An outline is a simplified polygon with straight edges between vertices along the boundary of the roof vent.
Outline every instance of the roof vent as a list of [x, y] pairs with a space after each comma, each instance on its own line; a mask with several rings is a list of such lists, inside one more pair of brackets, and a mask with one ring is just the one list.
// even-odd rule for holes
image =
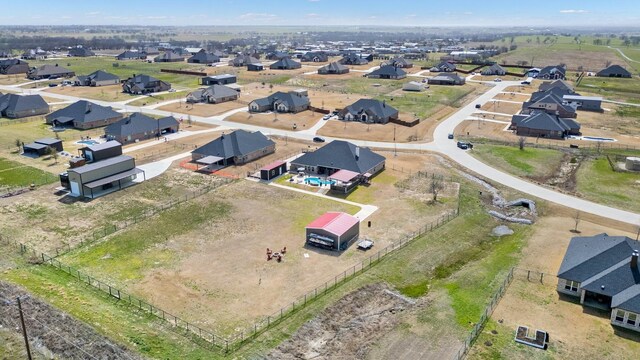
[[605, 285], [601, 285], [601, 290], [604, 290], [605, 289]]
[[630, 264], [631, 268], [636, 269], [638, 268], [638, 260], [639, 254], [638, 250], [634, 250], [632, 254]]

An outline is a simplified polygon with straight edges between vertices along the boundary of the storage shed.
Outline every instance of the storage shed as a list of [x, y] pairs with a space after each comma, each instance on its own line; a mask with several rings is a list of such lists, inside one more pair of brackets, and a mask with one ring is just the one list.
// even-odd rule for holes
[[46, 154], [49, 147], [53, 148], [57, 152], [63, 151], [63, 145], [62, 140], [58, 139], [50, 138], [44, 138], [36, 140], [32, 143], [23, 145], [23, 150], [24, 154], [36, 154], [37, 156], [41, 156]]
[[346, 250], [351, 243], [358, 239], [359, 235], [359, 219], [346, 213], [338, 212], [327, 212], [309, 224], [306, 228], [306, 240], [307, 244], [324, 248], [336, 251]]
[[282, 161], [275, 161], [265, 166], [260, 169], [260, 178], [267, 181], [277, 177], [287, 172], [287, 166], [286, 162]]

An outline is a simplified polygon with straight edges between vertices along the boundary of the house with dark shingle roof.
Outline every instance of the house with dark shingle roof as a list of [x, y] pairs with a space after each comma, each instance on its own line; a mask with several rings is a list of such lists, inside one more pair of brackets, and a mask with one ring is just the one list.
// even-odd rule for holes
[[570, 135], [580, 135], [580, 124], [573, 119], [566, 118], [562, 118], [556, 115], [553, 115], [543, 111], [535, 111], [528, 115], [513, 115], [510, 127], [519, 136], [526, 136], [559, 139], [563, 139]]
[[385, 124], [394, 119], [398, 119], [399, 115], [399, 111], [386, 103], [386, 102], [373, 99], [360, 99], [341, 110], [338, 114], [339, 119], [347, 121], [358, 121], [368, 123], [376, 123]]
[[81, 100], [55, 111], [45, 117], [47, 123], [56, 127], [65, 126], [71, 126], [74, 128], [83, 130], [106, 126], [122, 119], [123, 115], [110, 107], [102, 106], [85, 100]]
[[560, 89], [563, 93], [556, 93], [556, 95], [568, 95], [575, 94], [574, 89], [567, 81], [563, 80], [556, 80], [552, 81], [546, 81], [541, 84], [538, 89], [539, 91], [544, 92]]
[[74, 83], [77, 86], [91, 86], [95, 87], [100, 86], [116, 85], [120, 84], [120, 78], [116, 75], [107, 72], [103, 70], [99, 70], [85, 76], [83, 75], [78, 75]]
[[344, 55], [343, 56], [339, 61], [340, 64], [347, 65], [365, 65], [369, 63], [369, 60], [361, 54], [356, 53], [352, 52]]
[[384, 63], [383, 64], [383, 65], [387, 65], [394, 66], [400, 68], [412, 68], [414, 64], [403, 57], [396, 57]]
[[5, 60], [0, 60], [0, 74], [7, 75], [20, 74], [25, 73], [25, 74], [29, 72], [29, 64], [23, 60], [17, 59], [7, 59]]
[[147, 53], [143, 51], [132, 51], [128, 50], [116, 56], [117, 61], [118, 60], [145, 60], [147, 57]]
[[97, 56], [94, 52], [89, 49], [82, 47], [75, 47], [77, 48], [73, 48], [68, 51], [68, 54], [73, 57], [88, 57]]
[[566, 67], [559, 65], [555, 66], [547, 66], [542, 68], [539, 72], [536, 77], [538, 79], [565, 79]]
[[171, 88], [171, 84], [148, 75], [134, 75], [134, 76], [125, 80], [122, 86], [125, 93], [138, 94], [138, 95], [157, 92], [167, 91]]
[[213, 170], [232, 165], [241, 165], [255, 160], [261, 157], [274, 153], [276, 145], [273, 141], [260, 132], [250, 132], [243, 130], [237, 130], [227, 134], [223, 134], [218, 138], [192, 151], [192, 161], [205, 165], [211, 170]]
[[288, 52], [284, 51], [272, 51], [274, 52], [270, 52], [264, 57], [268, 60], [275, 60], [277, 61], [282, 59], [287, 58], [291, 56]]
[[108, 140], [115, 140], [123, 144], [155, 138], [164, 135], [177, 132], [179, 131], [179, 122], [172, 116], [156, 119], [140, 113], [134, 113], [129, 116], [109, 125], [105, 129], [105, 135]]
[[611, 311], [610, 320], [613, 325], [640, 332], [640, 271], [638, 267], [638, 252], [640, 248], [639, 243], [625, 236], [611, 236], [604, 233], [593, 236], [575, 237], [571, 239], [557, 275], [558, 279], [557, 292], [575, 298], [584, 306]]
[[288, 57], [285, 57], [274, 63], [270, 65], [270, 69], [274, 70], [289, 70], [302, 68], [300, 63], [295, 61]]
[[32, 80], [49, 79], [54, 79], [62, 77], [70, 77], [75, 76], [75, 72], [57, 65], [59, 64], [51, 65], [47, 64], [36, 68], [36, 67], [30, 69], [27, 75], [28, 78]]
[[252, 56], [246, 55], [239, 55], [233, 59], [229, 61], [229, 65], [231, 66], [238, 67], [247, 66], [250, 64], [261, 64], [260, 60]]
[[257, 112], [276, 111], [282, 113], [296, 113], [307, 110], [309, 108], [310, 102], [308, 97], [296, 92], [290, 91], [292, 92], [277, 92], [267, 97], [263, 98], [257, 99], [249, 103], [248, 108], [250, 112]]
[[566, 91], [559, 88], [555, 88], [545, 92], [540, 91], [533, 93], [529, 101], [523, 102], [521, 114], [528, 114], [537, 111], [544, 111], [550, 114], [557, 115], [564, 118], [577, 118], [576, 108], [566, 103], [563, 99], [563, 97], [566, 93]]
[[300, 168], [304, 168], [306, 173], [316, 174], [329, 176], [341, 170], [346, 170], [351, 171], [366, 177], [370, 177], [385, 169], [385, 157], [376, 153], [365, 147], [360, 147], [350, 142], [338, 140], [335, 140], [315, 151], [306, 153], [291, 162], [291, 170], [296, 171]]
[[379, 68], [366, 75], [366, 77], [373, 79], [394, 79], [396, 80], [406, 78], [406, 72], [400, 68], [390, 65], [384, 65]]
[[13, 119], [47, 114], [50, 111], [49, 106], [43, 98], [39, 95], [27, 95], [5, 94], [0, 96], [0, 116]]
[[215, 104], [224, 102], [237, 100], [239, 96], [239, 92], [229, 87], [222, 85], [216, 85], [218, 84], [205, 88], [199, 89], [188, 94], [186, 100], [189, 103], [204, 103]]
[[596, 76], [601, 77], [610, 77], [631, 78], [632, 74], [627, 70], [621, 66], [619, 65], [610, 65], [610, 66], [604, 69], [603, 69], [596, 73]]
[[333, 62], [329, 64], [319, 68], [318, 70], [318, 74], [326, 75], [329, 74], [344, 74], [349, 73], [349, 69], [347, 66], [343, 65], [338, 62]]
[[456, 70], [456, 64], [444, 61], [430, 69], [430, 72], [452, 72]]
[[184, 61], [184, 57], [172, 51], [167, 51], [159, 55], [154, 58], [154, 62], [158, 63], [161, 62], [180, 62]]
[[310, 51], [306, 53], [299, 59], [303, 62], [327, 62], [328, 60], [328, 56], [326, 52], [322, 51]]
[[481, 73], [481, 75], [488, 76], [502, 76], [506, 74], [506, 70], [503, 67], [496, 63], [484, 69]]
[[466, 81], [464, 78], [455, 73], [441, 73], [428, 79], [428, 85], [464, 85]]
[[187, 59], [187, 62], [190, 63], [209, 64], [216, 63], [220, 61], [220, 57], [215, 55], [211, 53], [206, 52], [203, 48], [191, 57]]

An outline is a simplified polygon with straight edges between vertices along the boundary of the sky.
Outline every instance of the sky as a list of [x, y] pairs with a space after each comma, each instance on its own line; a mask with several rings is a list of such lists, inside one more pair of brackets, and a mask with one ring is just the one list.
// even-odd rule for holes
[[11, 25], [173, 25], [178, 26], [201, 25], [369, 25], [396, 26], [534, 26], [538, 27], [553, 26], [640, 26], [640, 2], [636, 0], [538, 0], [531, 2], [512, 0], [493, 0], [489, 1], [469, 0], [444, 1], [440, 0], [181, 0], [22, 0], [18, 1], [3, 1], [3, 12], [0, 16], [0, 24]]

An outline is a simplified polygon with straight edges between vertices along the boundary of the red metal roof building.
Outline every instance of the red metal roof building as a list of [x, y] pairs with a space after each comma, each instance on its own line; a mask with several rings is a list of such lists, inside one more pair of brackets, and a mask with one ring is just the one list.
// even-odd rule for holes
[[347, 249], [350, 244], [359, 237], [359, 219], [346, 213], [338, 212], [327, 212], [310, 223], [306, 228], [306, 240], [308, 244], [339, 251]]

